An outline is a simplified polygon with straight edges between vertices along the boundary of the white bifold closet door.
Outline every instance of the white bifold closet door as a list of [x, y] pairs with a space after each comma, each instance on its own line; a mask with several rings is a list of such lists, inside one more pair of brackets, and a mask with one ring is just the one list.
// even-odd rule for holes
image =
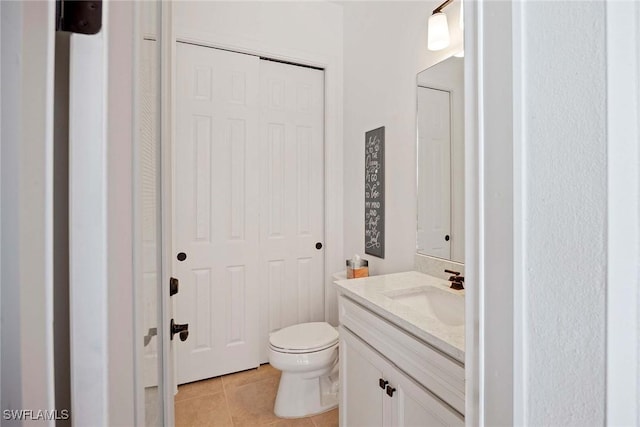
[[418, 87], [418, 156], [427, 167], [418, 170], [418, 184], [419, 192], [427, 197], [419, 197], [418, 204], [418, 251], [434, 256], [447, 259], [451, 259], [451, 243], [449, 238], [451, 231], [451, 125], [450, 92], [424, 87]]
[[[178, 384], [252, 368], [265, 361], [269, 332], [300, 321], [321, 320], [324, 315], [323, 251], [314, 245], [323, 240], [323, 71], [266, 61], [254, 56], [177, 42], [176, 109], [176, 135], [174, 143], [174, 274], [180, 281], [180, 291], [176, 297], [176, 319], [189, 324], [190, 335], [187, 341], [178, 345]], [[182, 262], [177, 257], [182, 251], [186, 256]]]
[[323, 71], [262, 60], [260, 64], [261, 92], [260, 127], [260, 273], [261, 327], [260, 358], [262, 363], [267, 362], [268, 336], [270, 332], [298, 323], [324, 320], [324, 252], [322, 248], [324, 236], [324, 161], [323, 138], [324, 108]]

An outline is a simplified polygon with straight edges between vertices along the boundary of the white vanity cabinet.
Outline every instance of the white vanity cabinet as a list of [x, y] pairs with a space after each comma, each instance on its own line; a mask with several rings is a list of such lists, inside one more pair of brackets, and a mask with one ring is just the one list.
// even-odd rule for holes
[[464, 426], [464, 368], [460, 362], [451, 359], [377, 314], [372, 312], [344, 295], [339, 296], [340, 324], [340, 376], [341, 386], [340, 409], [340, 425], [344, 427], [407, 426]]

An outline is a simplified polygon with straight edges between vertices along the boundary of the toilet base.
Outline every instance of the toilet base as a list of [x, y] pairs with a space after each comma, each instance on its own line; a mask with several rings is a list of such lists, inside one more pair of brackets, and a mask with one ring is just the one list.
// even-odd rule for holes
[[337, 379], [333, 376], [338, 374], [336, 369], [335, 374], [312, 378], [306, 378], [302, 375], [298, 373], [282, 373], [274, 409], [275, 415], [281, 418], [299, 418], [319, 414], [338, 407]]

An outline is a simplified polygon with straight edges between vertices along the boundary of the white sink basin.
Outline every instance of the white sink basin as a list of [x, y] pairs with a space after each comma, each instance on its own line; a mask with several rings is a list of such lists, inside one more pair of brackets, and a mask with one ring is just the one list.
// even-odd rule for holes
[[451, 292], [431, 286], [424, 286], [422, 287], [414, 288], [384, 293], [387, 297], [398, 303], [435, 318], [446, 325], [455, 326], [460, 326], [464, 325], [464, 295]]

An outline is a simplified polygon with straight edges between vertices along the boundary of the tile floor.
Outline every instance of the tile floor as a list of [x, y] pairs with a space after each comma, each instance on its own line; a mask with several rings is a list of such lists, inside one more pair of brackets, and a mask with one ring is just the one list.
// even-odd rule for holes
[[177, 427], [196, 426], [218, 426], [251, 427], [258, 426], [281, 427], [338, 427], [338, 413], [337, 409], [315, 416], [298, 419], [284, 419], [276, 417], [273, 413], [273, 409], [281, 372], [266, 364], [256, 369], [250, 370], [179, 386], [175, 399], [175, 421]]

